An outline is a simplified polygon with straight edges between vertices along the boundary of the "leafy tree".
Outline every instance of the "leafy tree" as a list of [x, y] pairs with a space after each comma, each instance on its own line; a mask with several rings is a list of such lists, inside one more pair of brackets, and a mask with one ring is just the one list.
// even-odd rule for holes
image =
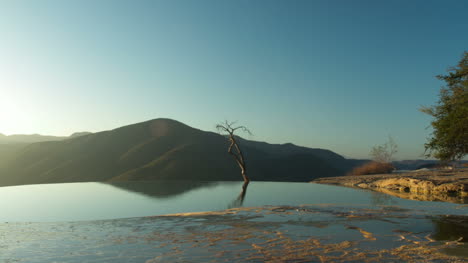
[[439, 100], [436, 105], [428, 107], [421, 107], [420, 111], [430, 115], [435, 118], [431, 123], [433, 131], [425, 146], [425, 151], [426, 157], [434, 157], [443, 161], [451, 161], [463, 158], [468, 152], [468, 52], [465, 51], [463, 56], [459, 63], [454, 67], [450, 68], [447, 75], [438, 75], [437, 78], [445, 82], [445, 86], [440, 89]]

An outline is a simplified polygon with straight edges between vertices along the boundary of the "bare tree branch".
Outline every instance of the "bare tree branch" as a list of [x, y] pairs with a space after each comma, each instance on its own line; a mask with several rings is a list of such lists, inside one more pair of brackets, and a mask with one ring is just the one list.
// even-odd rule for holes
[[377, 145], [372, 148], [370, 154], [372, 157], [374, 161], [382, 163], [391, 163], [395, 154], [398, 152], [398, 146], [394, 140], [390, 135], [387, 142], [381, 145]]
[[216, 128], [220, 134], [224, 134], [228, 135], [228, 139], [230, 143], [228, 149], [228, 153], [233, 156], [236, 162], [239, 166], [241, 170], [241, 174], [244, 180], [247, 185], [250, 180], [246, 174], [246, 165], [245, 161], [244, 156], [236, 140], [235, 135], [236, 130], [240, 130], [250, 135], [252, 135], [249, 129], [244, 126], [234, 126], [237, 122], [230, 122], [226, 120], [221, 123], [216, 125]]

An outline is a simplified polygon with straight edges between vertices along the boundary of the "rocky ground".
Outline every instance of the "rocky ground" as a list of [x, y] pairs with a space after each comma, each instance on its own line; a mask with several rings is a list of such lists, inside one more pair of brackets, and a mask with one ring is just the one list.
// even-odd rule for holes
[[442, 201], [456, 203], [468, 203], [468, 168], [463, 169], [447, 170], [417, 170], [412, 172], [372, 175], [366, 175], [356, 176], [352, 175], [348, 176], [320, 178], [311, 182], [315, 183], [338, 185], [359, 188], [369, 189], [379, 191], [388, 194], [407, 199], [427, 201]]
[[305, 205], [303, 206], [278, 206], [230, 209], [225, 211], [217, 212], [178, 214], [163, 216], [97, 221], [44, 223], [0, 223], [0, 262], [23, 262], [34, 263], [57, 262], [86, 262], [90, 263], [119, 262], [125, 263], [140, 262], [152, 263], [159, 262], [466, 262], [468, 255], [467, 237], [468, 233], [467, 216], [462, 215], [442, 216], [431, 215], [424, 211], [409, 209], [393, 206], [382, 206], [374, 209], [364, 208], [360, 209], [327, 205]]

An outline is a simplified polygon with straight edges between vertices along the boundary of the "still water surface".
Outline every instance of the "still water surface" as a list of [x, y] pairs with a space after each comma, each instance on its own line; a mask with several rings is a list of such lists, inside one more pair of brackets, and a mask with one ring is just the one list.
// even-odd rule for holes
[[351, 208], [375, 208], [387, 206], [413, 210], [417, 213], [429, 215], [468, 215], [467, 205], [438, 202], [429, 202], [408, 200], [370, 191], [334, 186], [305, 183], [261, 182], [250, 182], [244, 201], [239, 199], [242, 183], [238, 182], [201, 182], [179, 181], [158, 182], [94, 183], [76, 183], [32, 185], [5, 187], [0, 187], [0, 222], [61, 222], [127, 218], [189, 212], [217, 211], [235, 207], [255, 207], [269, 205], [289, 205], [294, 206], [308, 204], [332, 204], [336, 206]]

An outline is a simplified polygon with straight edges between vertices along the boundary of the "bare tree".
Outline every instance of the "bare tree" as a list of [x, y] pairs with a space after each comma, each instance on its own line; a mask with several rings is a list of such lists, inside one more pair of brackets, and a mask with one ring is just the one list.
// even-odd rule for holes
[[389, 135], [388, 140], [385, 144], [379, 145], [374, 146], [371, 151], [370, 154], [372, 157], [374, 161], [381, 163], [391, 163], [395, 154], [398, 152], [398, 147], [396, 143], [391, 136], [390, 137]]
[[244, 156], [236, 140], [235, 136], [235, 132], [239, 130], [248, 133], [249, 135], [253, 134], [244, 126], [235, 126], [236, 122], [232, 122], [224, 121], [224, 122], [216, 125], [216, 129], [222, 134], [226, 134], [230, 143], [228, 149], [228, 153], [232, 155], [236, 162], [239, 166], [241, 170], [241, 174], [244, 180], [243, 190], [245, 191], [250, 180], [249, 179], [246, 174], [246, 165], [245, 161]]

